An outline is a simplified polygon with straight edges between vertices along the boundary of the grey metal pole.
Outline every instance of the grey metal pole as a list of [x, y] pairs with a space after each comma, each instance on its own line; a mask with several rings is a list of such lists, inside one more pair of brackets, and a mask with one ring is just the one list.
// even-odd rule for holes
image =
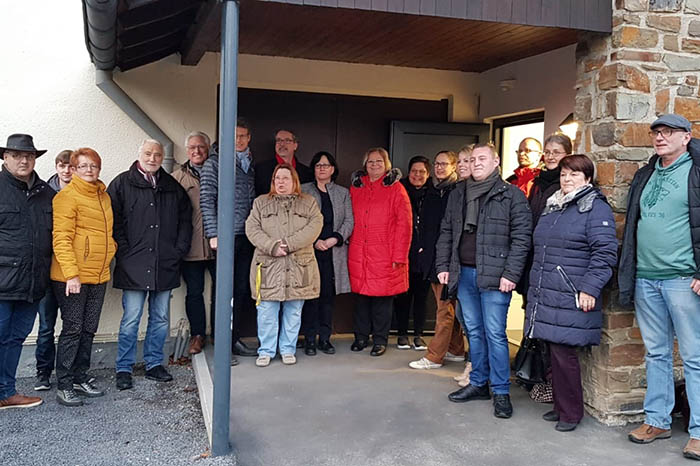
[[214, 456], [227, 455], [231, 450], [229, 435], [230, 412], [231, 352], [233, 301], [234, 227], [235, 167], [235, 129], [237, 117], [237, 65], [239, 22], [239, 3], [234, 0], [222, 0], [223, 6], [221, 32], [220, 117], [219, 138], [219, 177], [217, 238], [218, 238], [217, 262], [214, 367], [213, 388], [212, 437], [212, 452]]

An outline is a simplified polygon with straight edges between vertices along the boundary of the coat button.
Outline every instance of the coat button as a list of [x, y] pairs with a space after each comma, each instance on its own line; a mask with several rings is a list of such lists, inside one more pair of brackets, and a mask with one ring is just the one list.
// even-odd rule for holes
[[154, 203], [152, 202], [148, 205], [153, 206], [154, 206]]
[[148, 268], [147, 273], [151, 273], [151, 270], [149, 269]]
[[148, 285], [145, 287], [148, 289], [150, 289], [150, 286]]
[[156, 223], [155, 228], [158, 228], [160, 226], [157, 224]]
[[153, 250], [153, 248], [149, 248], [149, 252], [152, 252]]
[[154, 226], [152, 225], [148, 226], [152, 229]]

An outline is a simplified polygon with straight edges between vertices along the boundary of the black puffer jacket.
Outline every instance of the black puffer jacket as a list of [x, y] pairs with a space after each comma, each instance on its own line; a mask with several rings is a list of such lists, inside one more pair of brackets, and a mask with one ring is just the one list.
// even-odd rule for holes
[[[634, 297], [635, 289], [637, 246], [636, 242], [637, 232], [637, 224], [640, 217], [640, 201], [643, 189], [649, 180], [655, 168], [658, 157], [655, 153], [646, 165], [637, 171], [629, 188], [626, 219], [620, 257], [618, 275], [619, 295], [620, 303], [624, 305], [631, 305]], [[696, 271], [693, 278], [700, 279], [700, 139], [692, 138], [687, 148], [693, 163], [689, 173], [688, 186], [689, 217], [694, 258], [696, 265]]]
[[48, 286], [52, 247], [52, 200], [56, 192], [51, 188], [34, 173], [35, 181], [30, 190], [25, 182], [17, 179], [3, 167], [0, 173], [0, 299], [5, 300], [34, 302], [40, 300], [44, 295]]
[[[520, 189], [500, 179], [485, 196], [481, 204], [477, 225], [476, 254], [477, 284], [480, 289], [491, 290], [499, 290], [500, 278], [503, 277], [515, 283], [519, 281], [524, 269], [527, 256], [531, 246], [532, 230], [532, 215], [526, 198]], [[466, 182], [460, 181], [451, 192], [441, 226], [439, 239], [437, 244], [435, 261], [436, 273], [449, 272], [448, 294], [452, 297], [456, 297], [461, 266], [458, 249], [463, 228], [466, 186]]]
[[155, 190], [137, 169], [136, 161], [129, 170], [118, 175], [110, 184], [107, 191], [111, 198], [114, 217], [114, 238], [118, 244], [114, 277], [114, 288], [133, 290], [163, 291], [180, 287], [180, 263], [190, 248], [192, 229], [192, 210], [191, 203], [185, 191], [175, 179], [161, 168], [158, 172], [158, 181]]

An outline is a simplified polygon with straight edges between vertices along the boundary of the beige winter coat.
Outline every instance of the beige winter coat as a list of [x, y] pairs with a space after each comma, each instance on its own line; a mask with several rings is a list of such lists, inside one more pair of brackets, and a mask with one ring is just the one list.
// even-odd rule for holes
[[204, 234], [202, 214], [200, 207], [200, 179], [193, 171], [188, 162], [179, 166], [172, 174], [173, 178], [184, 188], [192, 204], [192, 232], [191, 247], [188, 253], [183, 259], [185, 261], [201, 261], [214, 259], [214, 255]]
[[[320, 275], [313, 248], [313, 243], [321, 232], [323, 220], [320, 210], [315, 200], [307, 194], [295, 195], [272, 196], [265, 194], [256, 198], [246, 224], [246, 235], [255, 247], [255, 251], [251, 266], [250, 283], [253, 299], [269, 301], [307, 300], [319, 297], [320, 289]], [[273, 251], [283, 240], [289, 247], [289, 255], [280, 257], [273, 257]], [[259, 271], [259, 286], [256, 286]]]

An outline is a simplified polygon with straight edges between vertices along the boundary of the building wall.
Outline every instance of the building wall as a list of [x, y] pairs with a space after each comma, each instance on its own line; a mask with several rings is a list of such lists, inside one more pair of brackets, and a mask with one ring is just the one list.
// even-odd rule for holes
[[[577, 46], [573, 45], [511, 63], [481, 73], [479, 79], [480, 99], [479, 118], [485, 119], [530, 111], [545, 110], [545, 136], [558, 130], [559, 125], [573, 110], [575, 97], [576, 69], [575, 51]], [[502, 80], [515, 80], [514, 87], [510, 90], [502, 91], [500, 84]]]
[[[101, 177], [107, 184], [120, 172], [126, 170], [135, 158], [138, 144], [147, 135], [135, 124], [105, 95], [94, 85], [94, 69], [84, 45], [83, 20], [80, 2], [43, 2], [40, 15], [31, 14], [33, 34], [26, 34], [26, 18], [30, 14], [31, 2], [14, 2], [1, 0], [0, 28], [7, 37], [22, 37], [9, 47], [0, 47], [0, 63], [4, 63], [0, 77], [0, 143], [11, 133], [24, 132], [34, 135], [37, 146], [49, 152], [37, 161], [37, 171], [44, 179], [53, 174], [53, 156], [63, 149], [88, 146], [98, 150], [104, 161]], [[555, 87], [551, 81], [528, 78], [528, 89], [517, 88], [513, 98], [508, 99], [495, 93], [492, 81], [512, 68], [520, 75], [529, 76], [539, 72], [552, 58], [532, 58], [479, 75], [475, 73], [329, 62], [273, 57], [240, 55], [239, 85], [243, 87], [421, 99], [449, 99], [451, 121], [472, 122], [484, 117], [533, 108], [552, 107], [553, 121], [571, 111], [572, 104], [552, 91]], [[175, 158], [182, 162], [185, 158], [183, 139], [193, 129], [215, 134], [216, 88], [220, 72], [218, 54], [208, 52], [196, 67], [182, 67], [177, 54], [126, 73], [115, 72], [114, 79], [175, 142]], [[96, 341], [116, 340], [121, 314], [121, 291], [109, 288]], [[173, 293], [171, 312], [173, 327], [184, 315], [184, 286]], [[569, 51], [552, 52], [561, 59], [560, 66], [565, 68]], [[479, 92], [486, 96], [479, 111]]]

